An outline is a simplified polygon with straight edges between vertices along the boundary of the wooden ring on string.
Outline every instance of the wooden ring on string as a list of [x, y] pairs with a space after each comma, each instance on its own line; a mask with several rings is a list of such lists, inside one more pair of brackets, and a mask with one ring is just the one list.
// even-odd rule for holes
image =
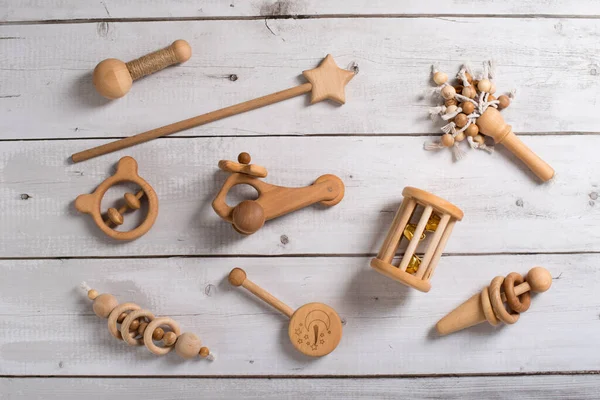
[[154, 330], [162, 325], [166, 325], [170, 327], [177, 337], [181, 334], [180, 328], [177, 322], [172, 319], [168, 317], [160, 317], [153, 320], [148, 324], [144, 333], [143, 340], [146, 347], [153, 353], [157, 355], [164, 355], [170, 352], [175, 346], [165, 347], [158, 347], [154, 342], [152, 336]]
[[127, 344], [132, 345], [143, 345], [144, 343], [143, 337], [137, 338], [135, 332], [132, 334], [130, 334], [130, 327], [132, 322], [137, 319], [143, 317], [147, 319], [151, 322], [154, 318], [154, 314], [147, 310], [137, 310], [129, 313], [126, 317], [121, 324], [120, 332], [123, 339]]
[[481, 291], [481, 298], [482, 308], [487, 321], [493, 326], [495, 326], [500, 322], [494, 313], [493, 308], [490, 301], [490, 296], [489, 291], [487, 286]]
[[491, 282], [489, 288], [490, 296], [490, 300], [495, 314], [499, 319], [507, 324], [513, 324], [517, 322], [519, 318], [519, 313], [510, 313], [506, 310], [503, 302], [501, 296], [500, 289], [505, 278], [501, 276], [496, 276]]
[[529, 309], [531, 302], [531, 296], [530, 291], [524, 292], [520, 296], [516, 296], [514, 288], [515, 286], [523, 283], [524, 279], [522, 275], [516, 272], [512, 272], [507, 275], [503, 283], [503, 288], [506, 298], [509, 307], [514, 311], [520, 313], [527, 311]]
[[112, 336], [118, 339], [123, 339], [121, 332], [117, 328], [117, 322], [118, 318], [123, 312], [140, 310], [141, 307], [134, 303], [123, 303], [114, 308], [111, 312], [108, 318], [108, 328]]

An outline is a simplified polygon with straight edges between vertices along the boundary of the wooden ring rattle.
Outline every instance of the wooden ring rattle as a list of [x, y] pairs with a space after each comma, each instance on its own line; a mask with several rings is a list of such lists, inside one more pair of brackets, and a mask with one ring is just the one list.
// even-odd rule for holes
[[184, 40], [177, 40], [169, 46], [126, 63], [117, 59], [112, 58], [104, 60], [97, 65], [93, 72], [93, 83], [97, 91], [104, 97], [110, 99], [114, 99], [122, 97], [129, 91], [134, 81], [142, 77], [153, 73], [175, 64], [187, 61], [191, 56], [191, 46]]
[[[370, 266], [383, 275], [423, 292], [428, 292], [431, 287], [430, 280], [439, 261], [456, 222], [463, 218], [463, 212], [457, 207], [451, 203], [426, 191], [411, 187], [405, 187], [402, 193], [404, 198], [393, 220], [386, 237], [377, 256], [371, 260]], [[408, 245], [398, 266], [393, 265], [392, 261], [404, 237], [408, 240]], [[419, 244], [426, 236], [426, 232], [431, 232], [431, 238], [422, 258], [417, 255], [416, 251]], [[417, 224], [409, 223], [418, 209], [423, 209]]]
[[[156, 318], [152, 312], [143, 309], [135, 303], [127, 303], [119, 304], [115, 296], [108, 294], [99, 294], [96, 290], [92, 289], [85, 282], [80, 285], [86, 291], [88, 299], [93, 300], [93, 311], [99, 318], [107, 318], [108, 328], [112, 336], [131, 345], [145, 345], [153, 354], [164, 355], [174, 349], [179, 356], [185, 359], [190, 359], [198, 356], [213, 361], [214, 356], [207, 347], [203, 347], [201, 341], [195, 334], [188, 332], [182, 333], [178, 323], [169, 317], [160, 317]], [[166, 332], [160, 327], [166, 325], [172, 330]], [[163, 346], [157, 346], [154, 341], [162, 341]]]
[[[153, 188], [143, 179], [137, 174], [138, 164], [132, 157], [126, 156], [119, 160], [116, 173], [101, 183], [92, 194], [83, 194], [77, 197], [75, 201], [75, 206], [78, 211], [91, 215], [95, 223], [105, 234], [114, 239], [119, 240], [133, 240], [145, 234], [153, 226], [158, 214], [158, 198]], [[102, 199], [107, 190], [114, 185], [123, 182], [133, 182], [142, 188], [136, 195], [129, 193], [125, 193], [125, 205], [118, 209], [113, 208], [109, 208], [107, 214], [108, 218], [103, 220], [100, 208]], [[140, 199], [145, 195], [148, 200], [148, 212], [145, 220], [135, 229], [128, 231], [118, 231], [112, 228], [110, 224], [119, 225], [123, 223], [123, 213], [128, 210], [135, 210], [141, 208]]]
[[[267, 176], [267, 171], [264, 167], [250, 164], [251, 158], [247, 152], [239, 153], [238, 162], [221, 160], [218, 165], [220, 169], [231, 174], [224, 183], [214, 200], [212, 206], [216, 213], [224, 220], [231, 223], [237, 232], [248, 235], [258, 231], [267, 221], [292, 212], [316, 203], [320, 203], [326, 206], [333, 206], [337, 204], [343, 199], [345, 188], [340, 178], [331, 174], [322, 175], [310, 186], [299, 188], [291, 188], [273, 185], [267, 183], [259, 179]], [[226, 196], [230, 189], [238, 184], [247, 184], [256, 189], [260, 196], [255, 200], [246, 200], [233, 207], [226, 204]]]
[[248, 279], [245, 270], [235, 267], [229, 274], [229, 282], [235, 286], [242, 286], [259, 298], [290, 318], [288, 333], [291, 342], [295, 349], [308, 356], [319, 357], [327, 355], [337, 347], [342, 337], [342, 323], [338, 314], [330, 307], [322, 303], [309, 303], [302, 306], [295, 311], [290, 307]]
[[[524, 280], [520, 274], [513, 272], [506, 277], [498, 276], [493, 279], [489, 287], [485, 287], [481, 292], [474, 295], [469, 299], [439, 321], [436, 325], [436, 329], [440, 335], [446, 335], [478, 324], [487, 321], [492, 325], [496, 325], [501, 321], [507, 324], [513, 324], [518, 321], [520, 314], [528, 309], [530, 304], [530, 292], [542, 293], [548, 290], [552, 283], [552, 277], [549, 271], [542, 267], [534, 267], [528, 273]], [[509, 308], [512, 312], [507, 311], [504, 302], [513, 297], [512, 301], [517, 300], [520, 306], [513, 308], [509, 302]]]

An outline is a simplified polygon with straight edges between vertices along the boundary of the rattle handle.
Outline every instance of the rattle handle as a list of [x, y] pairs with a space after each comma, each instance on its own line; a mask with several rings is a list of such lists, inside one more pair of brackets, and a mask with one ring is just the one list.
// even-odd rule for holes
[[293, 309], [272, 295], [268, 292], [251, 281], [246, 278], [241, 285], [253, 294], [279, 311], [284, 314], [289, 318], [293, 315], [294, 311]]
[[133, 146], [134, 145], [146, 142], [156, 138], [173, 134], [180, 131], [188, 129], [235, 115], [256, 109], [310, 92], [312, 89], [312, 83], [304, 83], [304, 84], [231, 106], [174, 123], [109, 143], [76, 153], [71, 156], [73, 162], [75, 163]]
[[158, 50], [126, 63], [127, 68], [133, 81], [163, 69], [169, 66], [187, 61], [191, 55], [191, 49], [188, 43], [183, 40], [177, 40], [168, 47]]
[[526, 146], [511, 130], [500, 142], [512, 153], [527, 165], [529, 169], [537, 175], [541, 180], [545, 182], [551, 179], [555, 173], [552, 167], [544, 161]]

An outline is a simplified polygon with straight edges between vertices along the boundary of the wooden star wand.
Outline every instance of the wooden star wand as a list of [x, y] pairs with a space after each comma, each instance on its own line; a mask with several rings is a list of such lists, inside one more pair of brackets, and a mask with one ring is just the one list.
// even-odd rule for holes
[[170, 135], [180, 131], [188, 129], [249, 111], [311, 92], [311, 104], [328, 99], [341, 104], [345, 104], [345, 94], [344, 89], [346, 85], [354, 76], [354, 72], [339, 68], [331, 55], [327, 55], [317, 68], [310, 70], [302, 71], [308, 82], [285, 90], [224, 108], [184, 120], [122, 139], [73, 154], [71, 158], [74, 163], [84, 161], [105, 154], [116, 151], [160, 137]]

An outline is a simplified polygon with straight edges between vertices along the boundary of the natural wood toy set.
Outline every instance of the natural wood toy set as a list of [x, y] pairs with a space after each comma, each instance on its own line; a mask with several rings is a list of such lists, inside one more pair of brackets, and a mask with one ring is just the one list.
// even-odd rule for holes
[[[403, 199], [377, 256], [371, 260], [371, 267], [385, 276], [423, 292], [431, 290], [431, 279], [457, 221], [462, 221], [463, 212], [450, 202], [420, 189], [407, 187], [402, 191]], [[458, 74], [459, 82], [451, 86], [446, 74], [434, 69], [433, 80], [438, 85], [437, 92], [444, 100], [444, 105], [432, 109], [431, 114], [440, 116], [447, 124], [442, 127], [444, 134], [440, 141], [426, 144], [425, 149], [451, 148], [458, 159], [463, 155], [457, 145], [465, 139], [474, 148], [490, 150], [481, 134], [491, 136], [496, 143], [502, 143], [519, 158], [544, 182], [555, 176], [553, 169], [525, 146], [504, 122], [498, 110], [508, 107], [511, 97], [504, 95], [494, 98], [495, 87], [491, 65], [485, 64], [484, 72], [476, 81], [468, 68], [464, 66]], [[248, 235], [257, 232], [267, 221], [317, 203], [333, 207], [344, 198], [345, 188], [340, 178], [330, 174], [322, 175], [310, 186], [298, 188], [289, 188], [266, 183], [267, 169], [251, 162], [250, 154], [241, 152], [237, 161], [220, 160], [217, 167], [230, 174], [211, 204], [217, 215], [231, 224], [237, 232]], [[127, 155], [119, 160], [115, 174], [100, 184], [93, 193], [79, 195], [74, 203], [78, 211], [89, 214], [100, 230], [113, 239], [130, 240], [138, 238], [148, 232], [158, 217], [158, 198], [151, 185], [139, 176], [137, 162]], [[77, 153], [71, 156], [73, 162], [79, 162], [177, 132], [242, 113], [311, 92], [311, 104], [328, 99], [341, 104], [345, 102], [344, 86], [354, 77], [354, 73], [338, 67], [330, 54], [316, 68], [302, 72], [308, 82], [285, 90], [241, 103]], [[150, 312], [133, 303], [120, 304], [112, 294], [102, 294], [84, 285], [97, 317], [108, 318], [108, 329], [113, 336], [131, 345], [145, 345], [153, 354], [162, 355], [174, 349], [183, 358], [214, 357], [193, 333], [181, 333], [179, 326], [173, 319], [165, 317], [157, 318]], [[552, 278], [545, 268], [535, 267], [524, 278], [517, 273], [497, 277], [480, 293], [476, 294], [437, 323], [436, 328], [441, 336], [484, 322], [514, 324], [530, 304], [530, 292], [544, 292], [551, 286]], [[308, 303], [294, 310], [249, 280], [244, 270], [235, 267], [229, 274], [229, 282], [235, 286], [242, 286], [289, 318], [288, 336], [295, 349], [306, 355], [316, 357], [327, 355], [337, 347], [342, 337], [342, 321], [334, 309], [322, 303]], [[98, 64], [93, 73], [93, 84], [101, 95], [111, 99], [122, 97], [128, 92], [135, 80], [171, 65], [187, 61], [192, 54], [188, 42], [177, 40], [171, 46], [126, 63], [111, 58]], [[109, 188], [123, 182], [135, 183], [141, 188], [135, 193], [126, 193], [121, 208], [109, 208], [105, 217], [101, 211], [101, 200]], [[258, 190], [257, 200], [246, 200], [233, 207], [226, 203], [227, 194], [235, 185], [247, 184]], [[147, 215], [143, 222], [131, 231], [118, 231], [112, 227], [123, 224], [125, 211], [142, 209], [142, 199], [147, 199]], [[407, 246], [397, 267], [392, 262], [404, 240]]]

